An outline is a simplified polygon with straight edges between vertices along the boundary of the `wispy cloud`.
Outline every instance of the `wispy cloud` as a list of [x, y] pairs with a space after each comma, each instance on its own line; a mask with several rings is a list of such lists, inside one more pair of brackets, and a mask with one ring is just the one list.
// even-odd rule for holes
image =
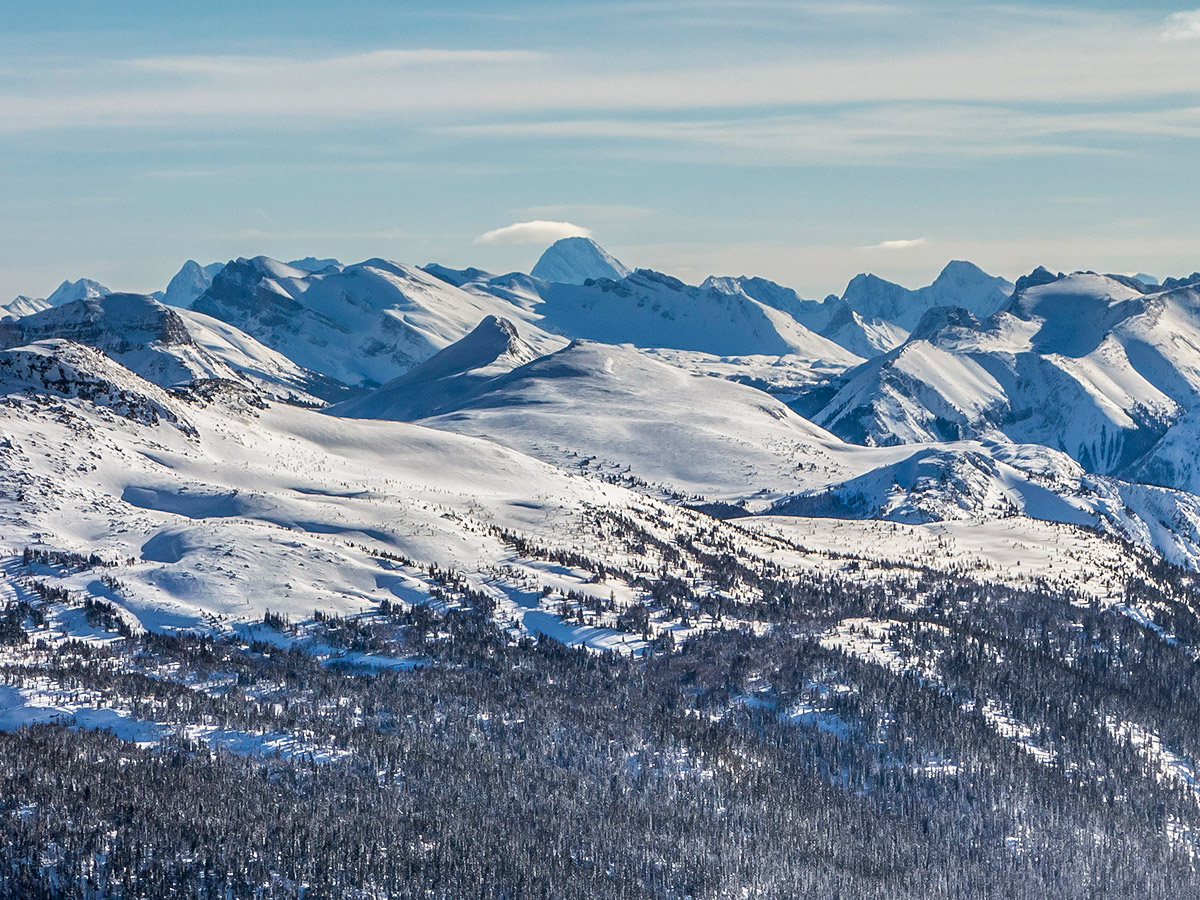
[[331, 75], [342, 74], [373, 73], [431, 65], [527, 64], [545, 58], [542, 52], [523, 50], [496, 50], [418, 48], [414, 49], [389, 49], [311, 59], [273, 56], [225, 55], [187, 55], [144, 57], [127, 60], [122, 63], [130, 68], [162, 73], [243, 78], [272, 78], [291, 74], [319, 72]]
[[1168, 40], [1200, 39], [1200, 8], [1192, 11], [1184, 11], [1175, 13], [1168, 17], [1164, 25], [1163, 37]]
[[591, 230], [565, 221], [532, 220], [534, 221], [519, 222], [488, 231], [474, 239], [475, 244], [547, 244], [566, 237], [580, 236], [591, 237]]
[[1087, 110], [1069, 113], [1058, 107], [1010, 108], [985, 104], [905, 103], [793, 112], [767, 116], [690, 119], [682, 118], [574, 118], [447, 126], [452, 133], [489, 139], [596, 139], [624, 145], [692, 145], [728, 164], [766, 165], [826, 162], [857, 164], [909, 158], [1103, 154], [1115, 152], [1114, 138], [1143, 137], [1148, 134], [1200, 138], [1200, 106], [1142, 112]]
[[911, 239], [902, 239], [886, 240], [876, 244], [863, 247], [858, 249], [869, 250], [902, 250], [920, 246], [930, 243], [926, 237]]
[[[603, 116], [669, 112], [714, 115], [714, 111], [740, 109], [820, 109], [838, 105], [881, 104], [1089, 104], [1197, 96], [1200, 41], [1162, 40], [1164, 32], [1178, 37], [1198, 35], [1200, 10], [1153, 22], [1104, 15], [1091, 24], [1043, 22], [1017, 32], [1000, 29], [953, 42], [904, 43], [872, 53], [848, 54], [824, 47], [803, 54], [765, 53], [752, 58], [730, 54], [698, 64], [695, 54], [670, 56], [569, 46], [548, 53], [526, 48], [494, 49], [394, 48], [328, 56], [166, 55], [118, 60], [95, 57], [78, 59], [67, 69], [50, 61], [29, 70], [46, 78], [0, 78], [0, 132], [62, 127], [187, 126], [203, 129], [241, 115], [252, 115], [257, 126], [306, 130], [329, 128], [346, 120], [459, 123], [469, 116], [487, 116], [498, 122], [517, 122], [539, 115]], [[1144, 64], [1115, 66], [1113, 59], [1143, 60]]]

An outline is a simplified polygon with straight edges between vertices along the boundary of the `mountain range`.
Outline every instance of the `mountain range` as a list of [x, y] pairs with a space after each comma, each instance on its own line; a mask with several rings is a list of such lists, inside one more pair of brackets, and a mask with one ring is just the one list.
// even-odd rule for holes
[[[21, 871], [102, 871], [132, 897], [153, 870], [193, 870], [152, 798], [189, 778], [223, 786], [203, 812], [226, 834], [241, 829], [245, 793], [299, 790], [270, 816], [292, 816], [318, 798], [338, 814], [292, 820], [288, 834], [346, 821], [349, 832], [311, 845], [353, 849], [363, 872], [384, 857], [358, 847], [364, 834], [407, 855], [400, 878], [448, 879], [447, 897], [478, 875], [458, 836], [432, 867], [432, 841], [386, 843], [404, 829], [487, 826], [567, 867], [547, 896], [604, 896], [622, 860], [640, 858], [653, 824], [681, 818], [679, 848], [713, 838], [710, 881], [628, 896], [723, 896], [734, 893], [717, 857], [767, 828], [742, 866], [790, 887], [822, 865], [821, 897], [862, 881], [864, 857], [879, 896], [1070, 896], [1102, 859], [1110, 883], [1168, 885], [1150, 896], [1183, 896], [1200, 850], [1200, 736], [1195, 667], [1200, 640], [1200, 275], [1166, 278], [1037, 269], [1010, 282], [957, 260], [916, 291], [865, 273], [820, 302], [761, 277], [713, 275], [694, 285], [648, 268], [631, 269], [586, 237], [552, 244], [528, 273], [312, 257], [283, 262], [259, 255], [205, 265], [190, 259], [161, 292], [123, 293], [84, 278], [5, 306], [0, 332], [0, 751], [0, 839], [25, 848]], [[81, 758], [115, 786], [112, 813], [64, 791], [58, 769]], [[98, 829], [86, 841], [25, 811], [64, 805]], [[803, 865], [775, 851], [797, 822], [805, 825]], [[158, 848], [136, 869], [121, 822]], [[590, 855], [618, 861], [590, 868], [590, 894], [565, 890]], [[569, 821], [570, 850], [555, 850], [539, 823]], [[239, 844], [213, 884], [257, 863]], [[658, 856], [622, 879], [626, 885], [658, 883]], [[587, 825], [611, 804], [633, 804], [613, 824]], [[289, 884], [277, 864], [244, 884]], [[336, 853], [304, 881], [344, 894], [324, 880]], [[214, 768], [259, 765], [249, 777]]]

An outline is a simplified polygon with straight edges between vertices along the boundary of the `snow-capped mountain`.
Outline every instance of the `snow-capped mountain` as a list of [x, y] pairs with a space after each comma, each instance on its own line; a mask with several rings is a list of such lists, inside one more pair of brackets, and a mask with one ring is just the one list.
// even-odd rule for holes
[[908, 332], [899, 325], [881, 318], [865, 316], [851, 308], [844, 300], [836, 299], [830, 302], [831, 314], [821, 333], [832, 341], [861, 357], [869, 359], [898, 347], [908, 338]]
[[551, 282], [517, 274], [461, 282], [462, 289], [476, 295], [489, 295], [509, 301], [516, 308], [515, 319], [533, 323], [543, 330], [568, 337], [614, 344], [629, 343], [639, 347], [692, 351], [718, 356], [791, 356], [843, 366], [854, 364], [859, 359], [843, 348], [809, 330], [785, 312], [765, 304], [744, 293], [713, 284], [690, 286], [675, 278], [644, 268], [619, 280], [601, 279], [582, 284]]
[[78, 300], [102, 297], [112, 292], [109, 288], [93, 280], [85, 278], [81, 278], [73, 282], [65, 279], [58, 288], [45, 298], [45, 302], [50, 306], [58, 306]]
[[0, 319], [7, 318], [17, 318], [39, 312], [51, 306], [46, 300], [33, 298], [23, 295], [19, 295], [11, 301], [0, 306]]
[[927, 310], [942, 306], [956, 306], [966, 309], [978, 317], [986, 317], [997, 310], [1011, 295], [1015, 285], [1000, 277], [989, 275], [973, 264], [965, 261], [951, 261], [932, 284], [913, 291], [870, 274], [860, 274], [850, 281], [841, 298], [855, 312], [865, 317], [884, 320], [907, 330], [913, 329]]
[[861, 274], [852, 280], [841, 297], [831, 295], [821, 302], [802, 299], [792, 290], [765, 279], [750, 277], [710, 277], [703, 285], [729, 293], [743, 293], [766, 305], [782, 311], [807, 327], [861, 357], [868, 358], [890, 351], [901, 344], [927, 311], [941, 306], [955, 306], [967, 309], [980, 318], [985, 318], [1000, 307], [1012, 293], [1014, 285], [1000, 277], [988, 275], [972, 263], [952, 260], [932, 284], [914, 291], [870, 274]]
[[23, 295], [18, 296], [8, 303], [0, 305], [0, 319], [19, 318], [53, 307], [73, 302], [77, 300], [103, 297], [112, 292], [109, 288], [93, 280], [82, 278], [73, 282], [66, 280], [46, 298], [35, 298]]
[[[1186, 489], [1195, 487], [1188, 440], [1200, 387], [1200, 353], [1186, 336], [1200, 331], [1198, 288], [1183, 278], [1155, 290], [1134, 278], [1036, 271], [1012, 286], [966, 263], [950, 263], [932, 285], [912, 292], [867, 276], [853, 280], [844, 297], [811, 302], [764, 278], [710, 278], [696, 287], [650, 270], [573, 282], [432, 265], [419, 269], [374, 258], [353, 266], [315, 257], [286, 264], [258, 257], [205, 268], [189, 261], [167, 291], [177, 298], [204, 287], [186, 310], [131, 293], [94, 296], [0, 322], [0, 344], [11, 351], [37, 344], [37, 359], [63, 353], [63, 340], [96, 348], [127, 369], [165, 388], [220, 380], [263, 395], [317, 405], [316, 397], [343, 401], [329, 411], [338, 417], [403, 420], [494, 441], [559, 468], [598, 476], [663, 497], [801, 514], [916, 522], [983, 519], [1010, 514], [1100, 529], [1184, 561], [1196, 559], [1193, 496], [1129, 481]], [[589, 241], [550, 248], [547, 264], [605, 253]], [[804, 417], [757, 388], [798, 389]], [[800, 317], [864, 351], [860, 356], [796, 320]], [[364, 392], [347, 401], [346, 384]]]
[[815, 420], [851, 440], [879, 443], [943, 440], [952, 437], [990, 437], [1062, 448], [1092, 472], [1115, 473], [1137, 462], [1200, 397], [1200, 353], [1192, 337], [1200, 323], [1200, 294], [1191, 286], [1152, 291], [1136, 281], [1087, 273], [1057, 276], [1043, 269], [1019, 280], [1015, 294], [1000, 311], [980, 323], [968, 312], [932, 311], [906, 344], [845, 374], [837, 394], [814, 415]]
[[168, 284], [162, 296], [162, 301], [168, 305], [181, 308], [186, 307], [205, 292], [211, 285], [213, 277], [224, 267], [224, 263], [213, 263], [203, 266], [193, 260], [188, 260]]
[[199, 379], [246, 381], [270, 395], [318, 404], [314, 392], [340, 398], [345, 388], [301, 367], [226, 324], [192, 311], [173, 308], [148, 295], [112, 293], [44, 309], [18, 319], [0, 321], [0, 346], [10, 348], [39, 341], [65, 340], [95, 348], [136, 374], [165, 388]]
[[480, 270], [453, 270], [433, 265], [420, 269], [380, 260], [311, 273], [261, 257], [230, 262], [191, 308], [239, 328], [298, 363], [351, 386], [370, 387], [399, 376], [471, 331], [484, 317], [493, 316], [518, 323], [525, 340], [541, 353], [577, 338], [707, 354], [712, 357], [755, 356], [769, 366], [780, 361], [803, 372], [819, 371], [825, 378], [859, 362], [859, 357], [797, 323], [791, 316], [741, 293], [690, 286], [663, 274], [642, 270], [616, 281], [601, 279], [579, 284], [546, 281], [518, 273], [496, 277]]
[[[845, 443], [756, 389], [717, 378], [689, 374], [633, 348], [582, 341], [519, 366], [514, 363], [529, 352], [510, 325], [486, 320], [472, 335], [378, 391], [330, 408], [331, 415], [412, 420], [431, 427], [490, 439], [560, 467], [698, 503], [724, 504], [728, 513], [767, 511], [840, 518], [869, 518], [903, 522], [975, 520], [1014, 515], [1093, 528], [1166, 553], [1172, 560], [1190, 562], [1200, 547], [1200, 497], [1092, 476], [1066, 454], [1036, 445], [964, 442], [870, 448]], [[1164, 517], [1177, 524], [1173, 530], [1159, 526]]]
[[[386, 383], [470, 332], [486, 316], [510, 317], [522, 314], [507, 302], [484, 292], [468, 293], [416, 267], [375, 259], [337, 269], [308, 272], [262, 257], [235, 260], [224, 267], [207, 290], [190, 308], [233, 325], [302, 366], [354, 387]], [[535, 345], [548, 350], [561, 342], [530, 326], [526, 338]]]
[[581, 284], [590, 279], [602, 279], [619, 280], [631, 274], [631, 270], [588, 237], [576, 236], [558, 240], [542, 254], [530, 273], [534, 277], [545, 281], [575, 284]]
[[44, 340], [64, 339], [100, 350], [112, 359], [156, 384], [167, 386], [200, 378], [236, 379], [236, 375], [228, 365], [196, 345], [178, 313], [151, 297], [137, 294], [111, 293], [102, 296], [76, 300], [9, 322], [0, 323], [0, 345], [9, 348]]
[[293, 260], [287, 263], [290, 267], [300, 269], [311, 272], [319, 272], [331, 268], [339, 268], [343, 265], [335, 258], [317, 258], [312, 256], [308, 256], [301, 259]]

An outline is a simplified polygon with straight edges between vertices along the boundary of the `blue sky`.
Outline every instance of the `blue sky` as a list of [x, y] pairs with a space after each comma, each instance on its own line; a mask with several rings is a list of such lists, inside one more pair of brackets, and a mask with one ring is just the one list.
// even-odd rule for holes
[[[553, 235], [581, 227], [624, 260], [697, 281], [709, 274], [760, 274], [819, 298], [865, 270], [913, 285], [929, 282], [949, 258], [967, 258], [1010, 278], [1041, 263], [1053, 268], [1184, 275], [1200, 268], [1200, 12], [1170, 2], [1022, 4], [659, 0], [601, 3], [329, 2], [179, 4], [52, 0], [5, 10], [0, 55], [0, 297], [46, 294], [64, 278], [93, 277], [120, 289], [157, 290], [189, 256], [205, 262], [242, 255], [367, 257], [527, 270]], [[482, 236], [522, 221], [553, 223]]]

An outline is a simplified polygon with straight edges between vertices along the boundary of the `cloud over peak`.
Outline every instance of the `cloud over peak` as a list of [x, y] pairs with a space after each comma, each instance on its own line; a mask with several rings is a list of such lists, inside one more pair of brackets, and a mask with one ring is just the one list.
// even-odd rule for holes
[[927, 238], [921, 237], [922, 238], [907, 239], [886, 240], [874, 245], [861, 248], [867, 250], [901, 250], [923, 245], [929, 242]]
[[564, 238], [578, 236], [591, 237], [591, 231], [587, 228], [563, 221], [533, 220], [513, 224], [488, 231], [474, 239], [475, 244], [505, 243], [510, 244], [548, 244]]

